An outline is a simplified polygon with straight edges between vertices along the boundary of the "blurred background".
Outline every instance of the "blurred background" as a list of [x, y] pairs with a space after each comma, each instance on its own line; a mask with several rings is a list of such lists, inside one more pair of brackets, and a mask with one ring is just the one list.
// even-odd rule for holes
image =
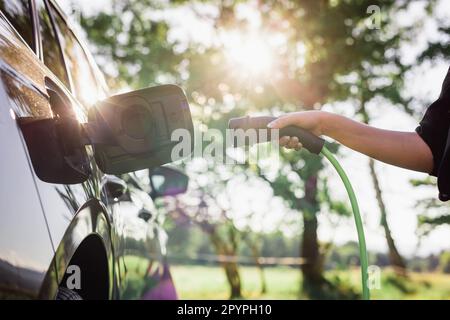
[[[450, 64], [450, 3], [446, 1], [372, 1], [358, 0], [250, 1], [60, 0], [61, 8], [78, 24], [108, 81], [112, 93], [166, 83], [177, 83], [185, 89], [191, 104], [199, 146], [208, 145], [200, 137], [212, 128], [224, 131], [229, 118], [249, 114], [279, 115], [290, 111], [320, 109], [335, 112], [379, 127], [397, 130], [414, 130], [428, 105], [438, 97], [442, 82]], [[349, 204], [341, 182], [329, 165], [319, 157], [307, 153], [282, 150], [279, 162], [264, 157], [255, 163], [228, 165], [200, 156], [177, 165], [190, 177], [188, 193], [179, 197], [159, 199], [158, 206], [165, 215], [165, 225], [168, 235], [168, 254], [180, 298], [205, 299], [248, 298], [259, 299], [354, 298], [360, 295], [360, 282], [357, 237]], [[357, 193], [363, 217], [373, 273], [379, 276], [373, 285], [372, 295], [376, 298], [411, 299], [450, 299], [450, 206], [437, 200], [436, 179], [427, 176], [375, 162], [344, 147], [333, 146], [333, 150], [341, 160]]]

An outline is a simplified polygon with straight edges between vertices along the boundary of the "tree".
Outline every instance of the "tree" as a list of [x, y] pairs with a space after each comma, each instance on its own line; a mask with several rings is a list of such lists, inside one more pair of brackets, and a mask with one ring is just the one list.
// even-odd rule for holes
[[[439, 200], [434, 197], [432, 198], [425, 198], [418, 201], [417, 206], [420, 209], [424, 212], [418, 216], [418, 230], [420, 237], [424, 237], [434, 230], [437, 226], [450, 225], [450, 214], [448, 214], [448, 204], [440, 202]], [[416, 180], [414, 179], [409, 182], [416, 187], [432, 187], [433, 189], [437, 189], [436, 179], [428, 177], [428, 178], [421, 180]]]
[[[434, 197], [432, 198], [424, 198], [417, 203], [418, 207], [425, 211], [424, 213], [418, 216], [418, 230], [421, 236], [425, 236], [438, 226], [446, 225], [450, 225], [450, 215], [448, 212], [448, 204], [440, 202]], [[419, 55], [418, 62], [433, 61], [447, 57], [450, 55], [450, 46], [447, 41], [432, 41], [428, 43], [427, 48]], [[450, 39], [450, 25], [446, 20], [437, 21], [440, 39]], [[418, 187], [432, 187], [433, 189], [437, 189], [436, 179], [428, 178], [421, 180], [411, 180], [411, 185]]]
[[[341, 2], [334, 5], [325, 1], [306, 1], [284, 8], [282, 2], [273, 3], [270, 12], [281, 8], [281, 16], [291, 23], [293, 30], [302, 30], [294, 33], [292, 43], [302, 43], [310, 52], [303, 68], [295, 68], [286, 73], [275, 84], [281, 90], [276, 91], [286, 100], [295, 101], [308, 110], [329, 101], [338, 100], [349, 100], [354, 97], [355, 83], [345, 82], [345, 78], [375, 74], [370, 80], [378, 79], [391, 80], [388, 84], [366, 86], [363, 90], [366, 97], [362, 97], [361, 109], [356, 108], [356, 112], [364, 111], [366, 102], [378, 95], [382, 95], [395, 103], [400, 103], [405, 102], [400, 95], [402, 77], [407, 69], [400, 62], [398, 50], [400, 42], [407, 40], [409, 28], [399, 29], [392, 33], [393, 11], [404, 9], [406, 3], [387, 1], [383, 2], [383, 12], [377, 30], [365, 27], [366, 13], [369, 3], [361, 0], [358, 4]], [[317, 220], [314, 213], [318, 212], [319, 204], [316, 199], [317, 191], [317, 172], [311, 171], [304, 178], [304, 201], [308, 208], [302, 208], [304, 220], [304, 231], [301, 251], [303, 256], [314, 263], [302, 267], [305, 290], [312, 292], [324, 285], [317, 236]], [[404, 270], [405, 265], [396, 248], [387, 223], [385, 206], [382, 198], [378, 180], [371, 161], [371, 172], [382, 216], [381, 223], [384, 228], [393, 264]], [[386, 55], [387, 49], [394, 50], [394, 54]], [[390, 70], [387, 74], [379, 75], [386, 68]], [[408, 104], [404, 103], [404, 107], [407, 111]], [[367, 112], [364, 113], [368, 122]], [[302, 19], [292, 19], [299, 16]], [[282, 61], [291, 61], [287, 58]]]
[[263, 242], [262, 243], [263, 238], [263, 234], [260, 232], [254, 232], [252, 229], [242, 232], [242, 237], [246, 244], [250, 250], [253, 260], [260, 274], [261, 294], [267, 294], [267, 284], [264, 269], [264, 265], [260, 261]]
[[169, 4], [151, 0], [127, 0], [123, 1], [111, 0], [111, 7], [109, 11], [95, 13], [95, 16], [85, 16], [82, 12], [78, 13], [81, 25], [86, 32], [90, 42], [94, 44], [93, 51], [102, 63], [102, 69], [106, 73], [109, 86], [114, 89], [122, 89], [123, 87], [138, 88], [146, 87], [157, 82], [161, 79], [166, 82], [177, 82], [180, 73], [178, 69], [182, 56], [175, 53], [174, 44], [167, 41], [169, 27], [166, 21], [151, 16], [152, 11], [166, 9]]
[[447, 252], [443, 252], [440, 256], [440, 259], [439, 268], [441, 272], [446, 273], [450, 273], [450, 253], [449, 251], [445, 251]]
[[192, 207], [187, 207], [177, 199], [174, 206], [169, 210], [169, 216], [175, 220], [186, 219], [198, 226], [209, 238], [212, 245], [219, 259], [220, 264], [223, 268], [230, 288], [229, 299], [242, 298], [241, 278], [237, 261], [237, 254], [239, 247], [239, 233], [235, 226], [227, 217], [225, 211], [221, 211], [221, 218], [227, 221], [212, 222], [209, 216], [208, 209], [205, 198], [208, 197], [205, 193], [200, 199], [198, 206]]
[[[226, 190], [227, 180], [220, 177], [220, 175], [208, 166], [201, 166], [201, 168], [193, 168], [189, 169], [192, 189], [187, 198], [176, 198], [166, 204], [166, 209], [174, 221], [178, 223], [189, 222], [197, 226], [208, 236], [226, 276], [230, 289], [229, 299], [242, 298], [241, 278], [239, 270], [237, 258], [241, 237], [240, 232], [236, 226], [229, 209]], [[206, 174], [209, 179], [204, 179]], [[218, 197], [219, 193], [224, 197]]]
[[[113, 1], [111, 13], [101, 13], [90, 17], [82, 16], [81, 20], [89, 38], [98, 48], [98, 54], [114, 64], [120, 78], [126, 79], [129, 86], [140, 87], [167, 80], [178, 82], [185, 88], [192, 103], [194, 114], [198, 122], [207, 127], [213, 127], [214, 119], [238, 113], [245, 114], [253, 112], [284, 112], [296, 110], [310, 110], [335, 101], [348, 101], [356, 85], [345, 80], [363, 72], [383, 72], [390, 58], [391, 48], [398, 48], [399, 42], [404, 40], [405, 30], [397, 29], [392, 33], [396, 12], [407, 8], [409, 1], [380, 0], [375, 25], [369, 22], [375, 17], [366, 10], [375, 3], [369, 0], [343, 1], [308, 0], [295, 2], [291, 1], [258, 1], [253, 9], [261, 23], [256, 28], [251, 19], [241, 17], [238, 12], [241, 1], [212, 1], [207, 3], [217, 8], [217, 13], [206, 17], [198, 9], [197, 4], [182, 1], [158, 3], [150, 0], [143, 1], [129, 0], [120, 2]], [[303, 237], [300, 247], [301, 254], [309, 261], [309, 265], [302, 266], [305, 291], [316, 297], [326, 293], [327, 287], [322, 266], [323, 262], [317, 235], [317, 214], [321, 206], [318, 197], [318, 175], [322, 165], [320, 158], [302, 154], [307, 163], [301, 171], [302, 181], [297, 187], [303, 190], [303, 196], [292, 194], [293, 207], [302, 212], [303, 226]], [[246, 66], [236, 61], [234, 66], [228, 59], [230, 42], [220, 36], [232, 33], [240, 35], [264, 34], [264, 39], [258, 38], [258, 43], [273, 42], [274, 64], [268, 73], [244, 74], [240, 73]], [[168, 40], [169, 22], [150, 14], [156, 10], [167, 10], [180, 5], [186, 10], [195, 13], [199, 19], [210, 21], [214, 32], [214, 39], [209, 44], [183, 43]], [[291, 181], [285, 181], [285, 185], [277, 183], [286, 175], [281, 173], [271, 182], [275, 194], [286, 194]], [[286, 152], [283, 156], [286, 165], [296, 172], [301, 159]], [[383, 86], [383, 96], [389, 95], [393, 97], [397, 96], [396, 81]], [[262, 50], [255, 53], [247, 62], [264, 54]], [[373, 95], [378, 94], [377, 84], [372, 91], [370, 83], [369, 88]], [[394, 67], [402, 67], [398, 60]], [[399, 78], [386, 76], [391, 80]], [[394, 53], [394, 60], [399, 57]]]
[[[368, 162], [369, 170], [378, 205], [380, 212], [380, 224], [384, 231], [387, 244], [390, 262], [397, 274], [402, 276], [406, 276], [406, 264], [403, 258], [400, 254], [397, 248], [388, 223], [387, 216], [387, 208], [384, 200], [380, 182], [375, 169], [375, 159], [369, 158]], [[367, 79], [362, 80], [357, 88], [361, 91], [360, 108], [358, 111], [365, 123], [369, 124], [370, 120], [369, 114], [367, 110], [367, 105], [370, 100], [380, 95], [391, 98], [391, 102], [401, 104], [408, 112], [408, 102], [401, 98], [402, 81], [406, 68], [398, 68], [399, 72], [394, 75], [398, 84], [393, 88], [379, 88], [376, 90], [368, 90]], [[372, 79], [375, 78], [373, 73], [371, 73]]]

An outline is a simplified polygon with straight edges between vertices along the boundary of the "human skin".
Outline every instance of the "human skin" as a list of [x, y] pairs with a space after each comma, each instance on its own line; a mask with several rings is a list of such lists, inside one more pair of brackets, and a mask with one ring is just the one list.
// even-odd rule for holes
[[[406, 132], [387, 130], [376, 128], [333, 113], [321, 111], [305, 111], [301, 112], [294, 112], [286, 114], [271, 122], [267, 127], [277, 129], [292, 125], [308, 130], [318, 136], [325, 135], [354, 150], [364, 154], [370, 157], [392, 165], [420, 172], [430, 173], [433, 168], [433, 156], [429, 147], [416, 132]], [[280, 137], [280, 145], [287, 148], [299, 150], [302, 146], [297, 137]]]

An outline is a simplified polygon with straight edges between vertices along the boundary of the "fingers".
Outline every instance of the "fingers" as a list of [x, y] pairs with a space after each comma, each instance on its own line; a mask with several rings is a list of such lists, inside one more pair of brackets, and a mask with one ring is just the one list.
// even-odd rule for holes
[[291, 137], [291, 138], [287, 146], [287, 147], [291, 149], [295, 149], [297, 146], [298, 148], [299, 140], [297, 137]]
[[279, 142], [280, 146], [287, 147], [285, 148], [299, 150], [302, 148], [302, 145], [297, 137], [292, 137], [284, 136], [280, 138]]
[[279, 141], [280, 146], [286, 147], [290, 141], [290, 137], [288, 136], [284, 136], [280, 138]]
[[268, 124], [267, 127], [273, 129], [277, 129], [285, 127], [291, 125], [295, 125], [297, 121], [296, 116], [292, 114], [287, 114], [276, 119]]

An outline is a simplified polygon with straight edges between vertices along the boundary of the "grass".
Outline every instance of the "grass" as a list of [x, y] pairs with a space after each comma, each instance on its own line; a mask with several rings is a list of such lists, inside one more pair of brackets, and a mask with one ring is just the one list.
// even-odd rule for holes
[[[398, 279], [390, 269], [383, 269], [381, 273], [380, 289], [375, 289], [371, 291], [373, 299], [450, 299], [450, 275], [434, 273], [410, 273], [409, 279]], [[228, 286], [222, 268], [214, 266], [196, 266], [176, 265], [171, 267], [173, 277], [180, 299], [228, 299]], [[265, 268], [268, 293], [261, 296], [259, 274], [255, 267], [240, 267], [244, 298], [251, 299], [306, 299], [298, 292], [301, 281], [300, 273], [297, 269], [285, 267], [279, 267]], [[327, 277], [335, 282], [339, 282], [353, 287], [359, 292], [360, 275], [358, 269], [348, 271], [333, 271], [327, 273]]]
[[[450, 274], [430, 273], [409, 273], [409, 279], [397, 278], [391, 269], [381, 269], [380, 289], [371, 289], [372, 299], [450, 299]], [[228, 299], [228, 285], [223, 270], [218, 266], [184, 265], [171, 265], [171, 271], [180, 299]], [[260, 294], [260, 275], [255, 267], [240, 266], [243, 294], [245, 299], [307, 299], [299, 290], [301, 283], [301, 275], [298, 269], [287, 267], [271, 267], [265, 269], [265, 273], [267, 285], [267, 291], [265, 295]], [[137, 292], [144, 291], [146, 284], [141, 280], [148, 266], [141, 258], [127, 256], [127, 266], [129, 273], [129, 284], [130, 296], [135, 296]], [[327, 278], [336, 284], [340, 284], [344, 287], [351, 287], [356, 291], [360, 292], [360, 272], [358, 268], [349, 270], [331, 271], [326, 273]]]
[[[220, 267], [210, 266], [180, 266], [176, 265], [171, 267], [172, 274], [180, 299], [228, 299], [228, 287], [224, 273]], [[259, 274], [256, 268], [252, 267], [240, 267], [244, 298], [252, 299], [298, 299], [298, 284], [300, 280], [300, 273], [296, 270], [286, 267], [268, 268], [265, 272], [268, 290], [267, 295], [260, 295], [260, 282]]]

